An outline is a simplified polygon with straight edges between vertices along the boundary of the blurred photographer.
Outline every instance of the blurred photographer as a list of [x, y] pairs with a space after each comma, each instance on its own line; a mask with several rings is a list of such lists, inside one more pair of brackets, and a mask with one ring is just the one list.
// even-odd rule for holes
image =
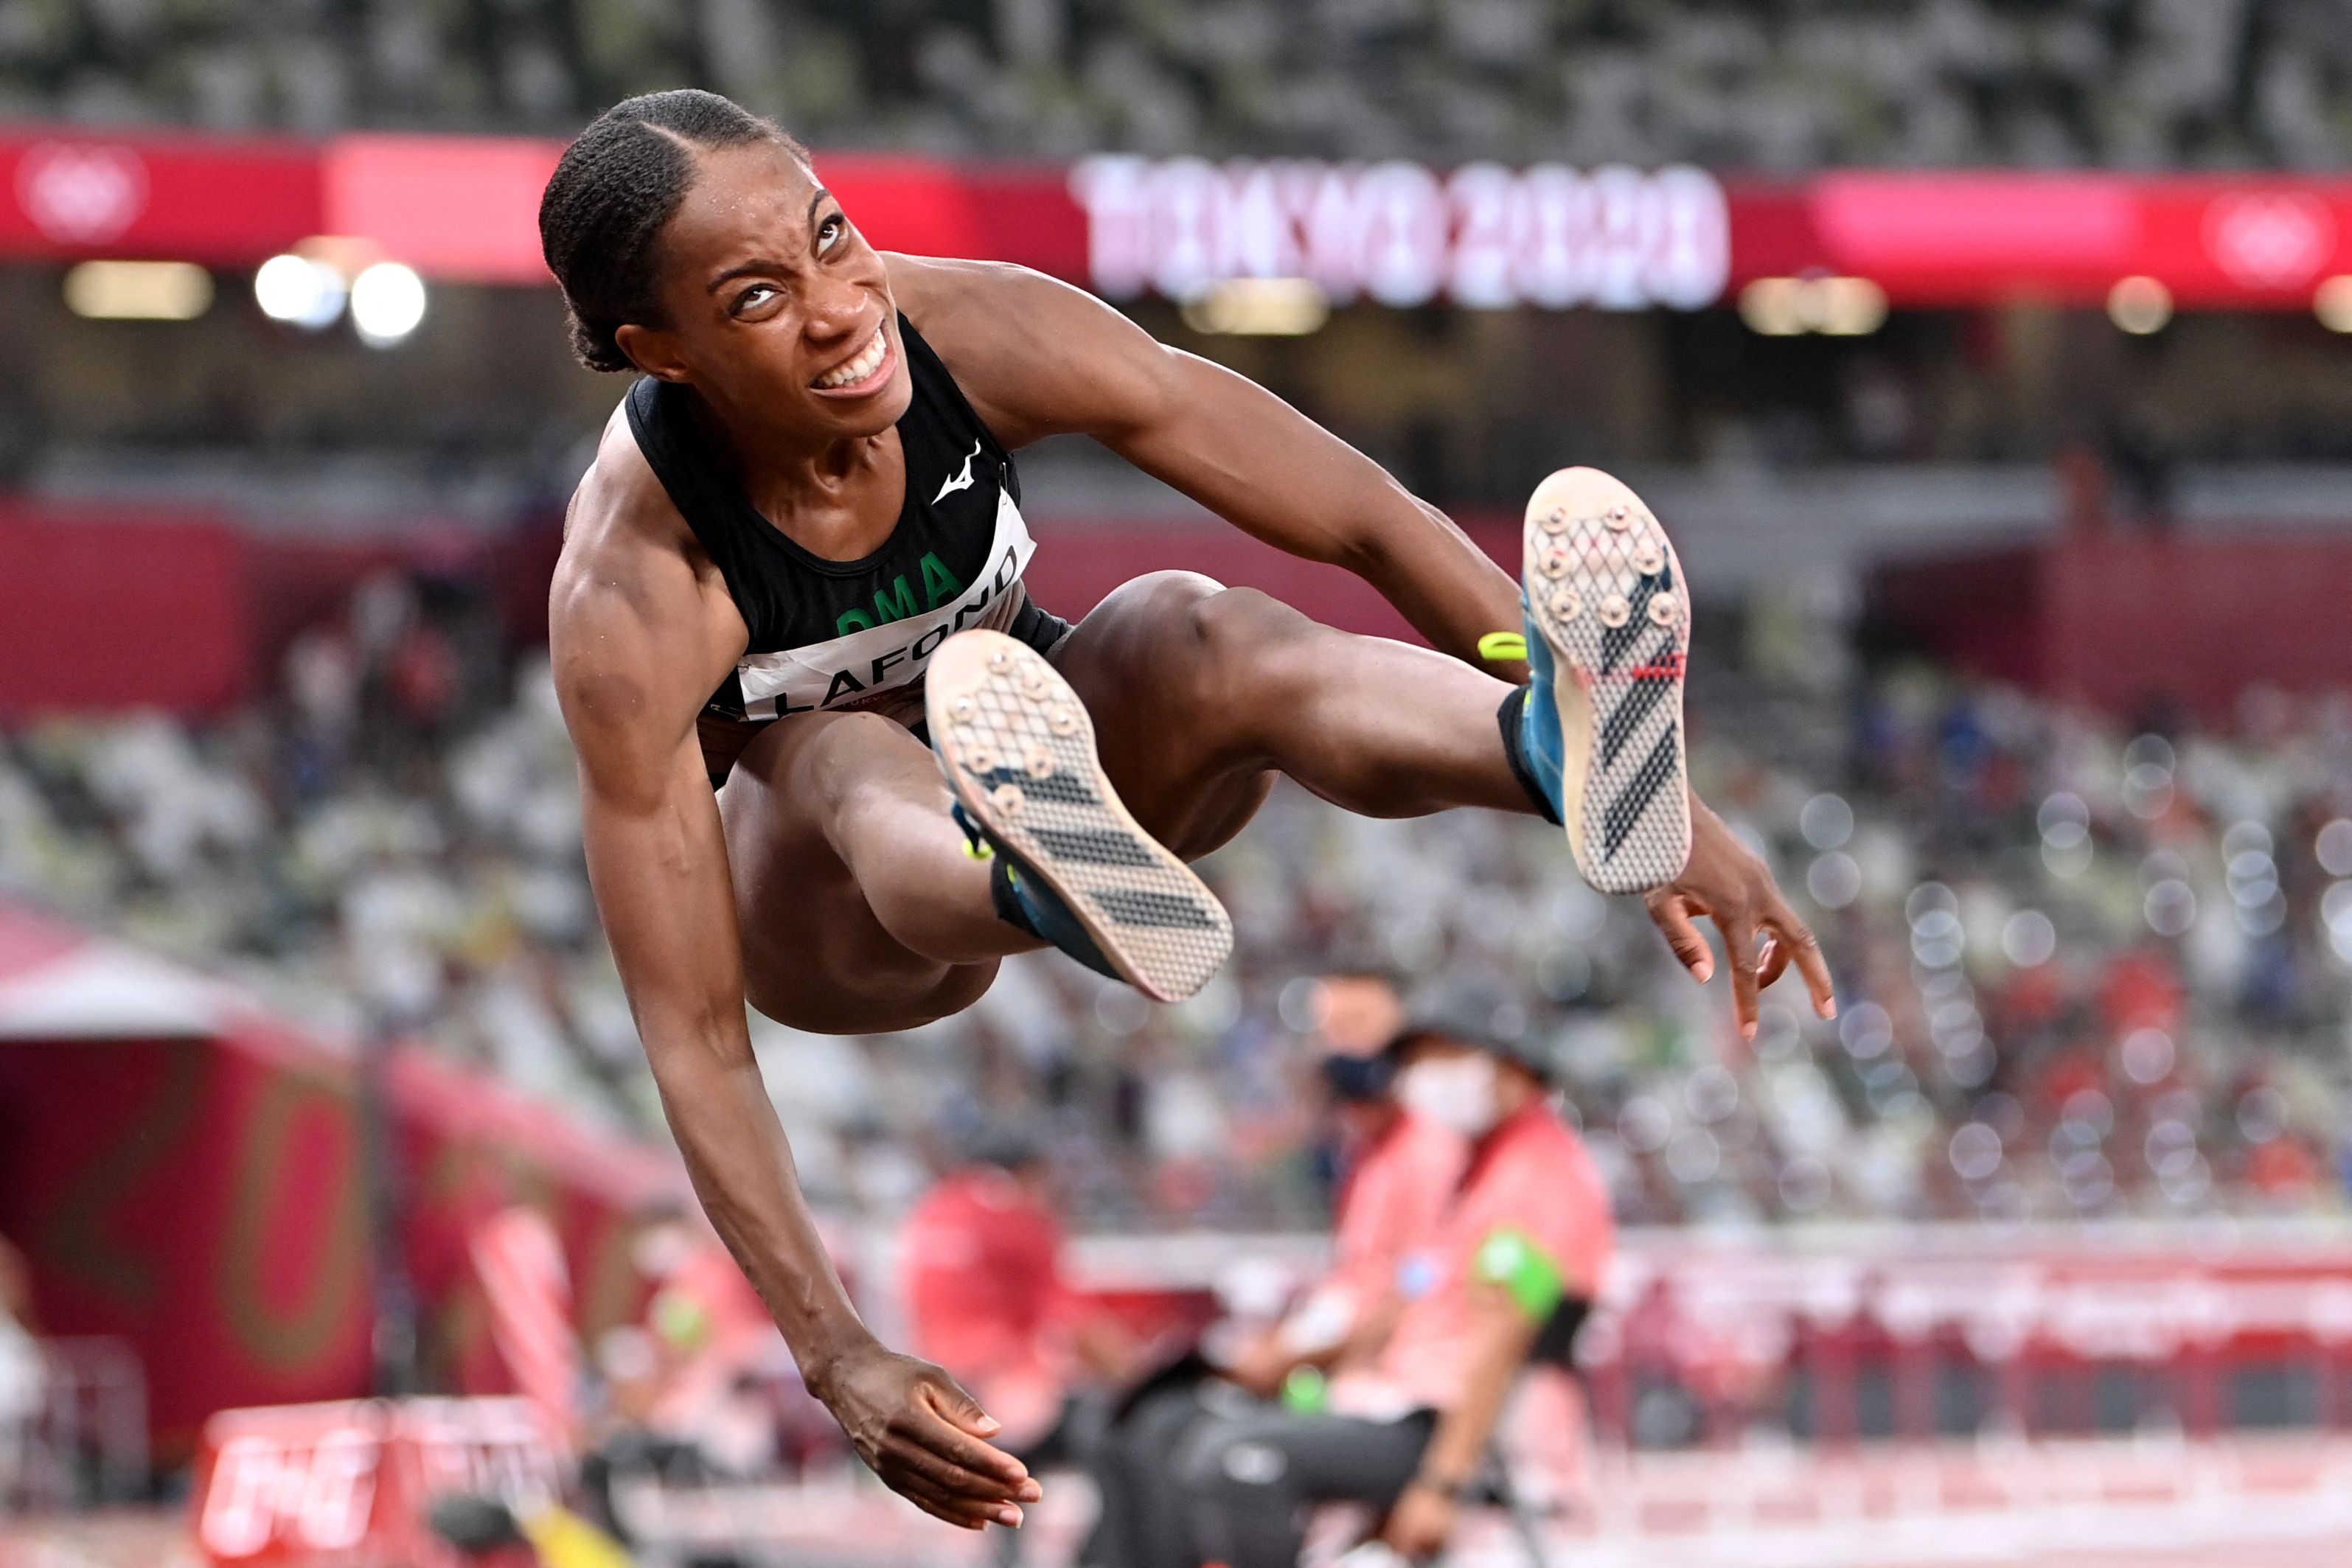
[[1377, 975], [1337, 975], [1317, 982], [1316, 1009], [1323, 1052], [1318, 1070], [1339, 1134], [1341, 1176], [1334, 1199], [1333, 1260], [1328, 1272], [1279, 1321], [1244, 1346], [1224, 1370], [1230, 1378], [1260, 1396], [1273, 1397], [1295, 1374], [1325, 1372], [1345, 1362], [1350, 1350], [1377, 1345], [1394, 1321], [1399, 1270], [1428, 1243], [1462, 1170], [1465, 1142], [1454, 1130], [1402, 1104], [1395, 1092], [1404, 1009], [1392, 984]]
[[1299, 1556], [1310, 1504], [1344, 1501], [1369, 1504], [1381, 1515], [1378, 1537], [1402, 1556], [1424, 1561], [1444, 1550], [1463, 1501], [1475, 1490], [1504, 1402], [1539, 1335], [1564, 1307], [1592, 1298], [1614, 1242], [1607, 1189], [1578, 1136], [1551, 1106], [1547, 1057], [1529, 1040], [1495, 1027], [1507, 1011], [1478, 998], [1458, 998], [1413, 1024], [1402, 1043], [1395, 1095], [1403, 1105], [1469, 1141], [1468, 1163], [1432, 1244], [1404, 1269], [1402, 1307], [1375, 1354], [1333, 1379], [1328, 1409], [1309, 1413], [1271, 1405], [1194, 1423], [1168, 1467], [1166, 1520], [1181, 1520], [1186, 1537], [1155, 1543], [1152, 1568], [1213, 1562], [1236, 1568], [1292, 1568]]

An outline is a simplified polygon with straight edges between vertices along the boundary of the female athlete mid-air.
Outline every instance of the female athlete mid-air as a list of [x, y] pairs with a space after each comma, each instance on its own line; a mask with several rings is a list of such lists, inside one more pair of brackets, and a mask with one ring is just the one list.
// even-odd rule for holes
[[[1526, 591], [1378, 466], [1251, 382], [1157, 341], [1093, 297], [1021, 268], [875, 252], [787, 134], [714, 94], [674, 90], [625, 101], [591, 124], [560, 161], [540, 210], [545, 257], [566, 296], [576, 352], [593, 369], [637, 372], [572, 500], [551, 601], [555, 680], [582, 766], [586, 852], [599, 909], [671, 1124], [708, 1214], [769, 1306], [814, 1390], [890, 1487], [956, 1524], [1017, 1523], [1037, 1484], [989, 1438], [999, 1427], [940, 1369], [888, 1351], [861, 1324], [821, 1246], [748, 1040], [745, 1004], [805, 1030], [894, 1031], [957, 1012], [986, 990], [1003, 956], [1051, 946], [1163, 1001], [1191, 994], [1227, 956], [1231, 924], [1187, 863], [1230, 839], [1284, 773], [1339, 808], [1390, 818], [1471, 805], [1561, 821], [1578, 868], [1601, 891], [1641, 894], [1679, 959], [1703, 982], [1713, 966], [1695, 916], [1721, 926], [1739, 1021], [1752, 1032], [1759, 990], [1794, 961], [1825, 1017], [1834, 1010], [1825, 965], [1763, 866], [1686, 788], [1680, 709], [1690, 602], [1665, 534], [1630, 490], [1591, 469], [1553, 474], [1528, 508]], [[1127, 582], [1073, 627], [1026, 599], [1021, 578], [1032, 553], [1011, 452], [1055, 433], [1082, 433], [1271, 545], [1360, 574], [1434, 647], [1336, 632], [1264, 594], [1172, 570]]]

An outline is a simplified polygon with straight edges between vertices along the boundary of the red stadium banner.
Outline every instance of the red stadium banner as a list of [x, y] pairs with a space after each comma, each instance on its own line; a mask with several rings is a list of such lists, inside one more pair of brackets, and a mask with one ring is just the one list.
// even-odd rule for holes
[[[431, 277], [478, 283], [541, 285], [550, 281], [541, 259], [537, 224], [539, 198], [563, 149], [556, 141], [413, 135], [343, 137], [324, 152], [324, 204], [329, 233], [362, 237]], [[913, 156], [823, 153], [817, 172], [869, 240], [883, 248], [958, 258], [1013, 260], [1069, 279], [1084, 277], [1087, 243], [1085, 221], [1056, 168], [971, 164]]]
[[369, 239], [387, 256], [431, 277], [463, 282], [542, 285], [551, 281], [541, 258], [537, 223], [538, 203], [563, 144], [542, 140], [406, 135], [354, 135], [338, 139], [325, 149], [322, 162], [324, 232]]
[[[1441, 299], [1470, 307], [1702, 308], [1758, 277], [1820, 273], [1871, 278], [1900, 307], [1969, 307], [2021, 299], [2095, 304], [2124, 277], [2153, 277], [2186, 308], [2306, 308], [2327, 278], [2352, 274], [2352, 180], [2263, 173], [2141, 176], [2102, 172], [1841, 171], [1780, 183], [1678, 169], [1467, 166], [1106, 157], [1062, 166], [825, 151], [818, 170], [876, 245], [921, 253], [1019, 262], [1119, 298], [1146, 291], [1186, 298], [1231, 277], [1310, 277], [1334, 297], [1409, 306]], [[323, 142], [35, 129], [0, 133], [0, 257], [54, 260], [111, 255], [247, 267], [317, 235], [354, 237], [438, 280], [542, 286], [536, 206], [560, 141], [425, 135], [352, 135]]]
[[[354, 237], [440, 281], [544, 286], [537, 230], [539, 195], [564, 144], [554, 140], [419, 135], [351, 135], [319, 144], [289, 140], [138, 136], [34, 129], [0, 133], [0, 172], [10, 198], [0, 204], [0, 258], [54, 261], [95, 256], [189, 260], [223, 267], [251, 267], [314, 235]], [[943, 256], [1014, 260], [1075, 281], [1086, 276], [1086, 221], [1057, 165], [982, 164], [890, 154], [824, 153], [819, 172], [877, 246]]]
[[64, 130], [12, 130], [0, 135], [0, 256], [48, 260], [93, 256], [178, 259], [230, 267], [253, 264], [322, 230], [322, 192], [318, 151], [306, 143], [280, 140], [105, 135]]
[[1898, 306], [1958, 307], [2027, 298], [2076, 305], [2099, 303], [2124, 277], [2153, 277], [2186, 308], [2307, 308], [2322, 282], [2352, 272], [2352, 181], [2262, 174], [2146, 177], [2103, 174], [1844, 172], [1822, 175], [1801, 186], [1736, 188], [1732, 195], [1733, 281], [1817, 272], [1869, 277]]
[[1087, 274], [1088, 234], [1085, 215], [1070, 194], [1066, 172], [1057, 166], [950, 162], [943, 160], [818, 152], [817, 172], [871, 243], [882, 248], [954, 258], [1013, 261], [1069, 281], [1086, 282]]

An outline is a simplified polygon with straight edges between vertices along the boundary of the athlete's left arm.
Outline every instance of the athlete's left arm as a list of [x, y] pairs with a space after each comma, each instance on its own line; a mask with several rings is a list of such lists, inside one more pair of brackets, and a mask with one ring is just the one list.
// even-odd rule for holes
[[1410, 493], [1375, 463], [1254, 382], [1200, 357], [1162, 344], [1097, 298], [1023, 267], [891, 256], [891, 278], [903, 308], [953, 370], [958, 382], [1000, 440], [1015, 448], [1052, 434], [1085, 434], [1251, 534], [1295, 556], [1345, 566], [1372, 584], [1434, 647], [1486, 668], [1475, 651], [1480, 636], [1520, 626], [1518, 585], [1441, 512]]
[[[1414, 497], [1380, 466], [1255, 382], [1205, 360], [1162, 344], [1098, 298], [1022, 267], [892, 256], [887, 258], [899, 303], [941, 355], [982, 417], [1009, 448], [1057, 434], [1087, 434], [1150, 474], [1257, 537], [1294, 555], [1348, 567], [1381, 591], [1433, 646], [1508, 679], [1524, 680], [1524, 665], [1486, 665], [1475, 653], [1480, 636], [1521, 625], [1519, 586], [1436, 508]], [[1780, 894], [1768, 868], [1693, 794], [1693, 848], [1682, 878], [1647, 895], [1649, 910], [1678, 960], [1702, 983], [1716, 967], [1695, 917], [1712, 917], [1723, 932], [1739, 1027], [1751, 1039], [1759, 1022], [1759, 992], [1795, 963], [1820, 1015], [1835, 1016], [1831, 979], [1814, 936]]]

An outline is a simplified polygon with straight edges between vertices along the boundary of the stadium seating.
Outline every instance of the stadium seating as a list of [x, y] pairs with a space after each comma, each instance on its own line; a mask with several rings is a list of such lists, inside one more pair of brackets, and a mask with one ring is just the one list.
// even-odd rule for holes
[[651, 88], [700, 83], [780, 115], [812, 141], [1063, 156], [1104, 150], [1669, 162], [1786, 169], [1840, 163], [2335, 167], [2352, 97], [2352, 45], [2330, 0], [1801, 1], [1768, 7], [1706, 0], [1331, 0], [1313, 5], [1248, 0], [1171, 7], [1129, 0], [517, 0], [493, 6], [373, 5], [362, 27], [341, 7], [225, 0], [185, 5], [124, 0], [93, 7], [16, 5], [0, 11], [0, 106], [13, 115], [325, 131], [353, 127], [568, 131], [614, 99]]

